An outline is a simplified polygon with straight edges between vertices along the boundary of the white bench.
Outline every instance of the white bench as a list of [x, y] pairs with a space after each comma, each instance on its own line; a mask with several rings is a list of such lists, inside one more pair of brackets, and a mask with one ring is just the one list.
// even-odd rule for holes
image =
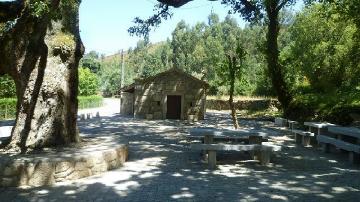
[[[335, 135], [337, 137], [331, 137], [323, 135], [319, 135], [317, 136], [317, 140], [323, 147], [324, 152], [329, 152], [330, 150], [330, 145], [332, 145], [339, 149], [341, 149], [349, 152], [349, 161], [352, 163], [356, 163], [360, 161], [360, 129], [348, 127], [330, 127], [329, 126], [328, 131]], [[356, 140], [352, 142], [348, 141], [344, 136], [347, 136], [347, 139], [350, 137], [351, 138]]]
[[191, 150], [195, 150], [208, 151], [208, 162], [209, 168], [213, 169], [216, 168], [216, 152], [219, 151], [247, 151], [255, 153], [259, 154], [258, 155], [257, 157], [261, 164], [263, 165], [267, 165], [270, 161], [270, 159], [272, 152], [278, 151], [282, 150], [280, 146], [270, 145], [261, 145], [257, 144], [243, 145], [221, 144], [193, 144], [189, 146]]
[[306, 146], [306, 147], [310, 145], [311, 137], [314, 137], [315, 135], [314, 133], [306, 131], [298, 130], [294, 129], [296, 130], [292, 130], [292, 131], [295, 135], [295, 140], [297, 144], [301, 144], [300, 143], [304, 146]]

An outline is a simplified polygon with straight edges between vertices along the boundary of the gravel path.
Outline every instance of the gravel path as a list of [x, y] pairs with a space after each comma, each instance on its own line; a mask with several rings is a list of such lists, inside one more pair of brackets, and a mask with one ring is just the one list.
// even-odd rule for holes
[[[262, 166], [250, 159], [247, 155], [239, 153], [223, 153], [218, 156], [219, 164], [217, 171], [208, 170], [206, 164], [202, 162], [199, 153], [190, 151], [185, 137], [189, 128], [193, 127], [178, 121], [150, 121], [134, 119], [113, 115], [97, 119], [87, 120], [79, 123], [81, 134], [88, 136], [111, 135], [118, 135], [128, 139], [130, 143], [129, 161], [122, 168], [99, 175], [50, 187], [45, 187], [25, 189], [15, 188], [0, 188], [0, 201], [330, 201], [358, 201], [360, 197], [360, 167], [347, 164], [347, 156], [343, 154], [324, 154], [316, 148], [306, 148], [294, 146], [294, 140], [285, 134], [273, 128], [271, 123], [267, 122], [245, 121], [240, 122], [244, 130], [263, 130], [271, 134], [271, 141], [283, 146], [283, 151], [274, 158], [273, 164], [267, 167]], [[230, 117], [224, 113], [208, 113], [206, 121], [198, 123], [197, 126], [214, 126], [224, 128], [231, 127]]]

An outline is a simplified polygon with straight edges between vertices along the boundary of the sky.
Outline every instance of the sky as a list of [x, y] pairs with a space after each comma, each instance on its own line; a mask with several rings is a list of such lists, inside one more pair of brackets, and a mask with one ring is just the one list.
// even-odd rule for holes
[[[133, 36], [130, 36], [126, 29], [134, 25], [133, 19], [138, 16], [145, 19], [153, 14], [154, 5], [158, 2], [155, 0], [82, 0], [80, 7], [80, 33], [87, 52], [94, 50], [102, 54], [109, 55], [117, 53], [122, 49], [126, 50], [130, 47], [135, 47], [137, 42], [141, 38]], [[207, 18], [212, 11], [219, 15], [221, 21], [225, 18], [229, 9], [220, 4], [220, 1], [195, 0], [179, 8], [173, 10], [174, 16], [160, 24], [160, 26], [150, 33], [150, 42], [155, 43], [155, 42], [164, 41], [168, 38], [171, 38], [171, 34], [179, 21], [184, 20], [187, 24], [194, 25], [198, 22], [207, 22]], [[245, 26], [245, 22], [237, 15], [232, 15], [237, 19], [240, 26]]]

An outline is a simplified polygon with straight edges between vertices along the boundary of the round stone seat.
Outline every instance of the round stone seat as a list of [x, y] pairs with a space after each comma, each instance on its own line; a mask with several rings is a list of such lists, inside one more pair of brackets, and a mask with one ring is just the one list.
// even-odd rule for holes
[[95, 137], [85, 137], [80, 145], [74, 145], [71, 147], [44, 149], [45, 150], [27, 154], [6, 154], [0, 153], [0, 186], [37, 186], [50, 185], [59, 182], [77, 179], [101, 173], [113, 169], [121, 167], [128, 157], [128, 141], [115, 136], [97, 136]]

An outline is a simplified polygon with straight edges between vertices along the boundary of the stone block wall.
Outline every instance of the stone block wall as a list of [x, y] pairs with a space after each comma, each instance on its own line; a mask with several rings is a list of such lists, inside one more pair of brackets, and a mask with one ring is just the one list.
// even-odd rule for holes
[[122, 92], [121, 99], [121, 107], [120, 114], [123, 115], [133, 115], [134, 101], [134, 93]]
[[147, 114], [152, 114], [153, 119], [166, 119], [167, 95], [180, 95], [182, 100], [181, 103], [181, 119], [187, 119], [188, 114], [193, 114], [199, 119], [204, 119], [205, 109], [206, 94], [206, 90], [202, 84], [186, 77], [186, 76], [179, 74], [174, 73], [174, 74], [163, 76], [158, 77], [148, 82], [143, 83], [138, 81], [135, 82], [135, 90], [134, 95], [135, 99], [134, 112], [135, 117], [140, 118], [145, 118]]

